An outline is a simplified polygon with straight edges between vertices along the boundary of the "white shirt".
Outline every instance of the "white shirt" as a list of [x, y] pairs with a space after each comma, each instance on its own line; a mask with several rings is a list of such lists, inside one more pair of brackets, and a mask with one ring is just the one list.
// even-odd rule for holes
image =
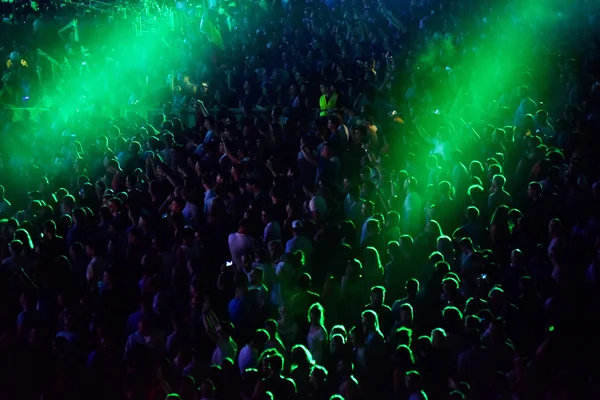
[[305, 259], [310, 259], [310, 255], [312, 254], [313, 249], [312, 242], [307, 238], [305, 236], [299, 235], [287, 241], [285, 249], [285, 253], [292, 253], [296, 251], [301, 250], [305, 255]]
[[229, 235], [228, 241], [230, 253], [235, 264], [241, 267], [243, 265], [242, 261], [242, 257], [255, 249], [255, 242], [253, 238], [247, 235], [236, 232]]
[[211, 365], [219, 365], [220, 367], [222, 361], [227, 358], [234, 360], [237, 353], [238, 347], [234, 340], [230, 338], [228, 340], [220, 339], [218, 340], [216, 349], [214, 351], [212, 358]]
[[205, 218], [209, 213], [211, 209], [213, 200], [216, 196], [216, 193], [214, 189], [210, 189], [205, 193], [204, 208], [204, 212]]
[[326, 360], [327, 338], [327, 332], [322, 328], [313, 331], [312, 326], [307, 336], [307, 346], [316, 364], [320, 365], [324, 364]]
[[102, 280], [104, 272], [108, 269], [109, 265], [108, 261], [100, 257], [94, 257], [88, 265], [86, 273], [86, 277], [89, 282]]
[[320, 196], [315, 196], [310, 200], [309, 205], [309, 210], [312, 212], [316, 212], [319, 216], [324, 217], [326, 214], [327, 210], [327, 206], [326, 202], [324, 198]]
[[142, 336], [139, 331], [132, 334], [128, 337], [126, 344], [124, 357], [127, 358], [130, 354], [130, 353], [137, 345], [141, 345], [147, 348], [157, 350], [162, 353], [164, 353], [165, 347], [165, 338], [161, 331], [154, 330], [150, 335], [146, 336]]
[[273, 240], [277, 240], [281, 239], [281, 229], [279, 223], [275, 221], [272, 221], [267, 224], [264, 230], [263, 237], [263, 242], [266, 244]]
[[197, 222], [199, 218], [200, 212], [198, 207], [189, 201], [188, 202], [187, 200], [186, 205], [182, 211], [182, 214], [187, 225], [195, 225]]

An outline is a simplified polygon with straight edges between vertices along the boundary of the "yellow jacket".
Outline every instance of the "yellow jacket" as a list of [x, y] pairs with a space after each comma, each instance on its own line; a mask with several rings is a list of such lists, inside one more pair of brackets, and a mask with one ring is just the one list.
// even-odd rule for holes
[[319, 104], [320, 112], [320, 116], [327, 116], [329, 113], [329, 111], [334, 110], [336, 106], [337, 100], [337, 95], [335, 92], [328, 100], [325, 94], [323, 94], [320, 98]]

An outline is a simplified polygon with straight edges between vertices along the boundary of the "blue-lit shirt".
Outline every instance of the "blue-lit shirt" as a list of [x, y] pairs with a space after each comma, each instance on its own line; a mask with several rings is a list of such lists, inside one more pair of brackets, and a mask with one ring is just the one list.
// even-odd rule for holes
[[206, 135], [204, 139], [203, 143], [199, 144], [194, 152], [197, 155], [202, 156], [204, 153], [204, 145], [208, 143], [213, 140], [214, 136], [213, 131], [209, 130]]
[[209, 215], [210, 210], [212, 206], [213, 201], [216, 196], [216, 192], [214, 189], [210, 189], [205, 193], [204, 208], [204, 215], [205, 217]]
[[231, 322], [236, 326], [240, 324], [246, 322], [247, 316], [247, 303], [246, 298], [242, 297], [240, 298], [235, 298], [230, 301], [228, 307]]
[[373, 219], [372, 217], [368, 217], [364, 222], [362, 226], [360, 240], [360, 244], [362, 245], [367, 236], [367, 225], [369, 221], [369, 220]]
[[204, 142], [205, 144], [208, 143], [213, 140], [214, 135], [212, 130], [208, 130], [206, 135], [204, 139]]
[[362, 225], [364, 221], [364, 217], [362, 213], [362, 208], [365, 201], [360, 198], [356, 200], [352, 199], [348, 193], [344, 202], [344, 209], [346, 218], [352, 221], [357, 228]]
[[66, 244], [69, 246], [76, 242], [83, 243], [85, 240], [85, 235], [84, 228], [80, 226], [77, 224], [75, 224], [68, 230], [65, 238], [66, 240]]
[[339, 178], [340, 168], [340, 164], [339, 160], [335, 157], [331, 157], [330, 159], [319, 157], [318, 161], [316, 178], [315, 179], [315, 184], [319, 185], [321, 181], [325, 185], [331, 185], [336, 183]]
[[297, 236], [287, 241], [285, 251], [287, 253], [292, 253], [299, 250], [303, 252], [307, 258], [312, 254], [313, 248], [312, 244], [310, 240], [304, 236]]

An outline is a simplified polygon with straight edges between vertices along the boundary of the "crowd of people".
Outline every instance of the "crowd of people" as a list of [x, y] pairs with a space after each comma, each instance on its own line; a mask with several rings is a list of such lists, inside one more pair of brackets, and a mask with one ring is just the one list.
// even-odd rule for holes
[[[88, 15], [73, 19], [67, 8], [51, 9], [31, 3], [16, 22], [6, 17], [0, 30], [18, 32], [11, 44], [0, 31], [6, 62], [3, 74], [0, 149], [0, 398], [13, 399], [356, 400], [571, 399], [600, 397], [599, 347], [596, 338], [600, 285], [600, 139], [600, 37], [594, 29], [598, 4], [581, 0], [560, 11], [523, 1], [285, 1], [212, 4], [201, 20], [187, 14], [181, 31], [154, 38], [152, 52], [144, 54], [125, 38], [93, 36], [111, 28]], [[13, 107], [30, 101], [48, 108], [36, 114]], [[138, 106], [162, 106], [162, 112], [144, 119]], [[172, 7], [186, 14], [187, 7], [175, 2]]]

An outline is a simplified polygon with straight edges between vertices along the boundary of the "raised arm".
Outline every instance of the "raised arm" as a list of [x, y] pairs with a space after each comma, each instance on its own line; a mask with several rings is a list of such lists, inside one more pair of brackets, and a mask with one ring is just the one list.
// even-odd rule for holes
[[391, 24], [397, 29], [403, 32], [404, 33], [406, 33], [407, 29], [402, 23], [402, 22], [395, 17], [392, 12], [386, 9], [382, 4], [379, 8], [380, 13], [387, 19], [390, 24]]
[[74, 19], [71, 21], [66, 25], [58, 31], [58, 35], [60, 36], [63, 41], [67, 41], [68, 37], [65, 36], [65, 32], [67, 32], [70, 28], [76, 29], [76, 27], [77, 21]]
[[210, 114], [208, 110], [206, 108], [202, 100], [196, 100], [196, 104], [199, 109], [204, 117], [208, 117]]
[[385, 210], [386, 214], [390, 211], [390, 208], [387, 200], [384, 196], [382, 191], [378, 184], [376, 188], [377, 194], [380, 201]]
[[432, 140], [428, 133], [426, 132], [424, 128], [422, 128], [415, 120], [414, 124], [419, 134], [423, 139], [429, 143], [433, 142], [432, 141]]
[[218, 336], [216, 332], [215, 321], [218, 323], [218, 319], [212, 310], [206, 305], [203, 310], [202, 317], [205, 330], [207, 334], [212, 341], [216, 343], [218, 340]]
[[461, 118], [459, 118], [465, 128], [477, 142], [480, 142], [481, 141], [481, 137], [480, 136], [471, 125], [467, 123]]

